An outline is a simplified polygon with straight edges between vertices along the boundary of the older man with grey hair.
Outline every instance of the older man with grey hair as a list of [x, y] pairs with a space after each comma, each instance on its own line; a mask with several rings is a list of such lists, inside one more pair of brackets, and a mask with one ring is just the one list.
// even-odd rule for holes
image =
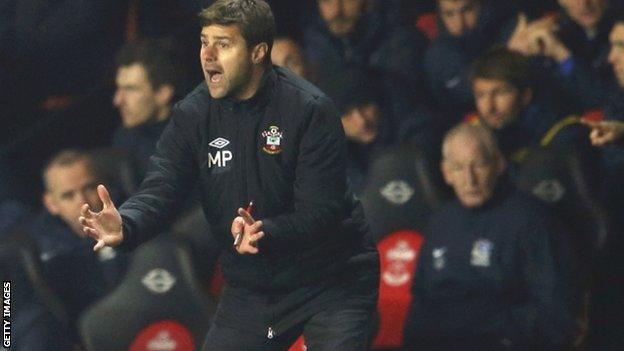
[[461, 124], [450, 130], [444, 138], [441, 168], [445, 180], [453, 189], [457, 198], [444, 206], [434, 214], [425, 234], [425, 243], [421, 251], [413, 290], [415, 299], [406, 324], [405, 335], [409, 349], [428, 350], [510, 350], [527, 350], [531, 347], [546, 350], [568, 344], [575, 330], [574, 322], [565, 305], [564, 282], [558, 271], [550, 244], [552, 229], [531, 200], [515, 190], [505, 176], [506, 163], [491, 132], [479, 125]]

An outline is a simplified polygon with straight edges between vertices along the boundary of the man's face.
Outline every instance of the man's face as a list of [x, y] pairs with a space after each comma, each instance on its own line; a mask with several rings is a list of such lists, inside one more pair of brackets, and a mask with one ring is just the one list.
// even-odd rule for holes
[[586, 29], [594, 29], [604, 14], [607, 4], [607, 0], [559, 0], [560, 5], [571, 19], [575, 21], [578, 24]]
[[250, 50], [237, 25], [211, 25], [203, 28], [201, 32], [201, 41], [200, 58], [205, 79], [211, 96], [216, 99], [231, 96], [240, 101], [249, 94], [252, 67], [253, 63]]
[[518, 116], [528, 102], [526, 97], [521, 96], [520, 91], [510, 84], [501, 80], [493, 79], [475, 78], [473, 82], [473, 92], [478, 113], [480, 118], [489, 128], [496, 129], [501, 129], [508, 125], [518, 118]]
[[87, 202], [94, 210], [100, 210], [102, 206], [96, 191], [97, 184], [94, 176], [89, 170], [85, 161], [81, 160], [67, 166], [54, 166], [47, 171], [47, 189], [44, 195], [44, 203], [49, 212], [54, 215], [60, 216], [65, 223], [77, 234], [81, 232], [81, 226], [78, 220], [80, 213], [81, 206]]
[[305, 63], [304, 56], [300, 47], [296, 43], [289, 39], [279, 39], [274, 41], [271, 53], [271, 59], [272, 63], [278, 66], [284, 67], [289, 69], [296, 74], [303, 77], [306, 75]]
[[373, 141], [377, 135], [379, 122], [379, 109], [376, 103], [367, 103], [360, 106], [352, 108], [343, 115], [341, 119], [347, 140], [362, 144], [367, 144]]
[[147, 73], [143, 66], [137, 63], [132, 65], [119, 67], [117, 71], [116, 82], [116, 89], [113, 101], [114, 106], [119, 109], [124, 128], [131, 128], [145, 123], [152, 119], [157, 115], [157, 111], [159, 107], [157, 102], [156, 93], [148, 79]]
[[438, 0], [439, 11], [439, 15], [447, 30], [452, 36], [457, 37], [461, 36], [472, 30], [476, 27], [480, 11], [480, 6], [476, 0]]
[[318, 7], [322, 18], [326, 24], [330, 32], [337, 37], [344, 37], [354, 32], [356, 26], [364, 11], [365, 1], [363, 0], [318, 0]]
[[613, 66], [614, 74], [617, 80], [620, 87], [624, 88], [624, 23], [617, 23], [613, 28], [610, 34], [610, 39], [611, 47], [608, 58], [609, 63]]
[[482, 206], [485, 202], [491, 198], [495, 188], [497, 179], [502, 173], [504, 169], [504, 165], [502, 160], [492, 160], [486, 153], [483, 146], [475, 139], [464, 135], [458, 135], [449, 141], [448, 153], [442, 163], [442, 170], [446, 183], [451, 186], [462, 205], [468, 208], [474, 208]]

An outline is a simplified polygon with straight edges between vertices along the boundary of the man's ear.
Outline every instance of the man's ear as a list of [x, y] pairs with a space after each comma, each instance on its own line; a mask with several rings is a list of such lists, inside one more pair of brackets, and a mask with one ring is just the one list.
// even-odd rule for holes
[[252, 53], [252, 62], [255, 64], [259, 64], [263, 62], [267, 56], [268, 54], [268, 44], [264, 42], [258, 44], [253, 48]]
[[43, 201], [44, 206], [46, 207], [47, 211], [53, 215], [57, 215], [59, 212], [58, 208], [53, 197], [49, 192], [45, 192], [42, 199]]
[[171, 102], [173, 98], [175, 90], [173, 86], [170, 84], [163, 84], [156, 90], [156, 94], [155, 96], [158, 104], [161, 106], [169, 105]]

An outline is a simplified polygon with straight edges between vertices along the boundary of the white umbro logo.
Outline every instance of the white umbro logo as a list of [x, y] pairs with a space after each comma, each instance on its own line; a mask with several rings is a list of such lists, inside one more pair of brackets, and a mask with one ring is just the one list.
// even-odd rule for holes
[[229, 141], [221, 137], [219, 137], [210, 142], [209, 145], [210, 146], [220, 149], [226, 146], [230, 143]]

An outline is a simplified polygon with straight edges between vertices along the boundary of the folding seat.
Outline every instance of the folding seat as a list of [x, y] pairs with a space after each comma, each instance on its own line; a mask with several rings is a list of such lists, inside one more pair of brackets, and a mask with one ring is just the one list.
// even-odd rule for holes
[[410, 144], [403, 144], [386, 150], [375, 157], [372, 162], [367, 185], [362, 193], [361, 201], [380, 255], [380, 286], [378, 308], [378, 322], [377, 333], [373, 342], [373, 349], [392, 349], [401, 347], [403, 339], [403, 327], [412, 299], [411, 289], [419, 251], [423, 241], [422, 233], [430, 215], [442, 199], [439, 173], [417, 146]]
[[[559, 226], [559, 235], [552, 244], [558, 258], [561, 269], [571, 286], [565, 287], [569, 294], [568, 304], [572, 312], [589, 325], [589, 334], [610, 328], [603, 321], [605, 316], [599, 316], [602, 312], [594, 313], [590, 311], [596, 308], [595, 303], [604, 299], [597, 297], [604, 292], [596, 289], [597, 285], [608, 285], [607, 290], [613, 290], [618, 284], [606, 283], [604, 271], [609, 270], [606, 257], [613, 240], [617, 237], [615, 225], [610, 213], [606, 210], [600, 194], [601, 171], [596, 154], [583, 152], [566, 147], [551, 146], [532, 151], [519, 173], [517, 183], [519, 188], [534, 195], [545, 205], [545, 210], [550, 211], [555, 224]], [[613, 310], [610, 306], [607, 310]]]
[[201, 347], [215, 309], [215, 303], [201, 291], [195, 277], [188, 249], [173, 239], [162, 236], [139, 246], [133, 254], [127, 273], [118, 288], [83, 314], [80, 321], [80, 332], [87, 350], [91, 351], [116, 350], [173, 350], [177, 351], [196, 350]]

